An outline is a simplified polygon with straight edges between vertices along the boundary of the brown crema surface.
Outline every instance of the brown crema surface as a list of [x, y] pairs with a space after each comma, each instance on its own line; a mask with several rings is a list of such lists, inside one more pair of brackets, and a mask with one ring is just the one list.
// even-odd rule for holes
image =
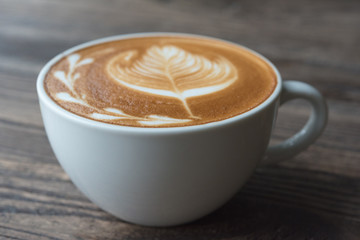
[[262, 103], [269, 97], [276, 87], [276, 76], [272, 68], [263, 60], [245, 49], [235, 45], [218, 40], [181, 36], [151, 36], [117, 40], [94, 45], [69, 54], [53, 65], [45, 77], [44, 86], [47, 93], [54, 101], [63, 108], [73, 113], [92, 120], [118, 125], [140, 127], [174, 127], [196, 125], [219, 121], [230, 118], [248, 111]]

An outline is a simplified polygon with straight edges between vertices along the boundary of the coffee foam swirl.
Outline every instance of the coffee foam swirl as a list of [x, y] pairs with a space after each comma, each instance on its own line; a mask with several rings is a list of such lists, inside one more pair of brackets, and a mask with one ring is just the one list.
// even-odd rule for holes
[[191, 118], [195, 117], [192, 112], [187, 103], [186, 98], [213, 93], [221, 90], [229, 86], [237, 80], [237, 72], [233, 64], [224, 57], [218, 56], [215, 61], [211, 61], [204, 57], [199, 55], [192, 54], [180, 48], [171, 46], [153, 46], [139, 59], [133, 62], [131, 61], [139, 52], [131, 50], [120, 54], [112, 58], [107, 65], [107, 71], [114, 80], [130, 88], [147, 93], [163, 96], [173, 97], [179, 99]]
[[222, 45], [215, 41], [181, 38], [168, 38], [156, 38], [124, 40], [101, 44], [93, 47], [75, 52], [65, 57], [50, 70], [44, 83], [47, 92], [61, 107], [80, 115], [95, 120], [122, 125], [143, 127], [180, 126], [195, 125], [227, 118], [248, 110], [260, 103], [272, 92], [276, 84], [273, 73], [268, 65], [257, 57], [245, 51], [232, 46]]

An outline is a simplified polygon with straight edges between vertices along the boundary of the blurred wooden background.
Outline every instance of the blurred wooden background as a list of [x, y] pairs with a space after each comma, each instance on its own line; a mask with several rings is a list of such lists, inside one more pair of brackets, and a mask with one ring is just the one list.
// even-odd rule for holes
[[[192, 1], [158, 0], [0, 0], [0, 239], [196, 239], [360, 239], [360, 22], [360, 0], [303, 0], [291, 1], [281, 0], [263, 1], [241, 0], [196, 0]], [[285, 79], [295, 79], [309, 83], [318, 88], [327, 98], [330, 112], [328, 127], [318, 141], [298, 156], [284, 163], [257, 170], [243, 189], [226, 205], [212, 214], [194, 223], [172, 228], [147, 228], [125, 223], [107, 214], [88, 201], [73, 185], [54, 157], [43, 128], [35, 88], [36, 77], [42, 66], [55, 55], [68, 48], [83, 42], [111, 35], [150, 31], [164, 31], [193, 33], [214, 36], [242, 44], [260, 52], [276, 64]], [[299, 101], [282, 106], [273, 141], [279, 141], [291, 135], [303, 125], [309, 112], [308, 106]]]

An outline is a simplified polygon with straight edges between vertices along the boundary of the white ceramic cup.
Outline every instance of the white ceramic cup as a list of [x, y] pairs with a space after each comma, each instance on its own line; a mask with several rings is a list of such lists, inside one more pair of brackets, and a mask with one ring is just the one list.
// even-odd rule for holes
[[[50, 67], [63, 57], [75, 51], [94, 44], [121, 39], [146, 36], [175, 35], [175, 33], [143, 33], [115, 36], [93, 41], [72, 48], [60, 54], [47, 63], [40, 73], [37, 80], [37, 88], [44, 125], [52, 148], [58, 160], [77, 187], [92, 201], [106, 211], [126, 221], [147, 226], [166, 226], [182, 224], [199, 218], [215, 210], [228, 201], [242, 186], [257, 166], [280, 161], [292, 157], [314, 142], [324, 129], [327, 121], [327, 107], [324, 99], [318, 91], [308, 84], [295, 81], [283, 82], [277, 69], [270, 61], [250, 49], [246, 49], [265, 60], [273, 69], [276, 74], [277, 82], [276, 88], [269, 98], [254, 109], [229, 119], [201, 125], [167, 128], [142, 128], [114, 125], [100, 122], [81, 117], [63, 109], [48, 96], [44, 89], [44, 78]], [[306, 99], [313, 108], [307, 123], [299, 132], [279, 145], [268, 147], [269, 141], [279, 105], [294, 98]], [[185, 34], [179, 34], [185, 36], [207, 37]]]

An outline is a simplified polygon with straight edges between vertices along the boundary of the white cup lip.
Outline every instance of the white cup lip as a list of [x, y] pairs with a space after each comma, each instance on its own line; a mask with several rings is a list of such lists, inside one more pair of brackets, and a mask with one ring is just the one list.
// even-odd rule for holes
[[[133, 33], [117, 35], [102, 38], [83, 43], [66, 50], [57, 55], [48, 62], [46, 64], [41, 70], [38, 76], [36, 85], [39, 101], [46, 105], [58, 114], [67, 119], [87, 126], [91, 128], [95, 128], [115, 132], [121, 131], [120, 132], [144, 134], [171, 134], [204, 131], [216, 128], [219, 128], [236, 123], [242, 120], [250, 117], [260, 112], [275, 101], [277, 100], [282, 88], [282, 79], [278, 70], [271, 61], [259, 53], [240, 44], [225, 40], [213, 37], [187, 33], [171, 32], [143, 32], [141, 33]], [[45, 91], [43, 82], [47, 73], [53, 65], [65, 56], [69, 55], [71, 53], [87, 47], [105, 42], [109, 42], [123, 39], [147, 37], [153, 37], [156, 36], [175, 36], [192, 37], [216, 40], [242, 48], [248, 51], [262, 59], [271, 67], [275, 74], [277, 83], [275, 88], [271, 95], [263, 102], [254, 108], [246, 112], [227, 119], [203, 124], [177, 127], [143, 127], [125, 126], [102, 122], [86, 118], [66, 110], [52, 100]]]

